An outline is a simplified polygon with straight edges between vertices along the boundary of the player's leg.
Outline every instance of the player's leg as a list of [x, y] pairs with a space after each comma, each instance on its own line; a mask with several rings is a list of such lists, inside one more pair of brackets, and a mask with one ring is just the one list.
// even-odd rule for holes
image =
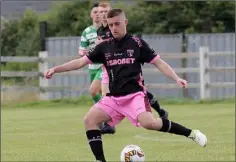
[[106, 161], [105, 158], [103, 150], [102, 138], [101, 133], [99, 129], [99, 125], [103, 122], [109, 122], [110, 125], [115, 125], [119, 123], [125, 117], [121, 114], [120, 114], [112, 108], [118, 106], [109, 98], [111, 97], [103, 97], [101, 101], [93, 106], [87, 114], [84, 119], [84, 122], [86, 130], [86, 134], [92, 151], [97, 161], [98, 160], [104, 162]]
[[[100, 126], [101, 134], [114, 134], [116, 130], [115, 131], [115, 127], [111, 127], [110, 125], [105, 122], [103, 122]], [[100, 83], [102, 92], [103, 93], [105, 94], [101, 96], [105, 96], [105, 95], [108, 91], [109, 88], [104, 85], [101, 80], [103, 79], [103, 72], [102, 70], [98, 72], [95, 78], [96, 80], [100, 80], [101, 81], [101, 85]]]
[[[97, 103], [101, 98], [101, 92], [100, 94], [101, 86], [102, 74], [102, 70], [89, 70], [90, 76], [90, 80], [92, 84], [90, 86], [90, 93], [93, 99], [94, 103]], [[115, 128], [111, 126], [104, 122], [103, 121], [99, 127], [99, 130], [100, 128], [102, 134], [114, 134], [115, 132]]]
[[156, 130], [162, 132], [166, 132], [178, 135], [181, 135], [191, 139], [198, 144], [203, 147], [205, 147], [207, 143], [207, 139], [205, 135], [203, 134], [198, 130], [193, 130], [185, 127], [179, 124], [174, 122], [167, 119], [161, 118], [156, 119], [151, 112], [143, 112], [138, 116], [138, 120], [142, 127], [143, 127], [149, 130]]
[[96, 103], [100, 100], [102, 96], [100, 92], [101, 92], [101, 81], [99, 80], [95, 80], [97, 79], [93, 80], [92, 84], [91, 84], [89, 89], [90, 93], [90, 95], [91, 95], [94, 102], [95, 103]]
[[90, 93], [90, 95], [91, 95], [94, 102], [95, 103], [97, 103], [101, 98], [102, 97], [101, 92], [101, 77], [98, 75], [101, 75], [101, 71], [102, 73], [101, 69], [96, 69], [98, 70], [90, 70], [91, 72], [90, 79], [91, 77], [91, 84], [89, 89]]
[[91, 149], [96, 159], [101, 161], [104, 162], [106, 161], [105, 158], [103, 150], [102, 138], [101, 133], [98, 127], [98, 125], [102, 123], [103, 121], [107, 121], [111, 119], [110, 118], [102, 109], [96, 108], [92, 108], [87, 114], [84, 119], [84, 126], [85, 124], [87, 138]]
[[149, 101], [150, 104], [153, 109], [157, 111], [156, 112], [160, 115], [159, 116], [163, 118], [168, 118], [168, 113], [165, 109], [161, 108], [159, 103], [152, 93], [151, 93], [147, 91], [147, 94]]
[[151, 108], [149, 104], [148, 98], [146, 97], [144, 93], [140, 93], [133, 94], [126, 103], [127, 106], [124, 110], [127, 117], [134, 125], [139, 126], [139, 124], [143, 127], [150, 130], [154, 130], [158, 131], [171, 133], [184, 136], [189, 138], [193, 140], [197, 143], [204, 147], [206, 145], [207, 141], [206, 136], [199, 131], [197, 130], [192, 130], [181, 125], [164, 118], [158, 118], [157, 120], [151, 112]]

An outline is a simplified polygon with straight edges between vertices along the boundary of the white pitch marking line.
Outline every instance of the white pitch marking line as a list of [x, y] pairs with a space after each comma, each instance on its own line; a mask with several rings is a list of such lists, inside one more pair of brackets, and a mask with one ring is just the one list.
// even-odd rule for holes
[[152, 136], [137, 134], [139, 135], [135, 135], [134, 137], [142, 140], [152, 141], [159, 142], [186, 142], [189, 140], [187, 139], [175, 139], [167, 138], [169, 139], [165, 138], [151, 137]]

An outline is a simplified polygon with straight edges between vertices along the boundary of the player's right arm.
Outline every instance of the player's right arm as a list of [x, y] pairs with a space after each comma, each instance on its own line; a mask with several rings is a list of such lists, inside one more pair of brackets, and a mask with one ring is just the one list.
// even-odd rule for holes
[[96, 46], [97, 45], [105, 41], [106, 40], [103, 40], [99, 35], [95, 41]]
[[81, 38], [81, 40], [79, 48], [79, 55], [82, 56], [87, 55], [88, 54], [88, 50], [89, 42], [87, 38], [86, 37], [86, 33], [85, 29], [82, 33]]
[[83, 67], [89, 63], [89, 61], [87, 57], [88, 56], [83, 56], [82, 58], [76, 59], [61, 65], [57, 66], [45, 71], [44, 73], [44, 77], [47, 79], [51, 79], [52, 76], [56, 73], [60, 73], [64, 72], [71, 71], [79, 69]]
[[101, 54], [103, 54], [101, 50], [101, 46], [99, 45], [91, 49], [90, 50], [88, 54], [88, 55], [81, 57], [83, 58], [76, 59], [61, 65], [57, 66], [45, 71], [44, 73], [44, 77], [47, 79], [49, 79], [56, 73], [60, 73], [70, 71], [76, 70], [81, 68], [85, 66], [90, 63], [104, 63], [105, 58], [104, 60], [103, 58], [105, 57]]

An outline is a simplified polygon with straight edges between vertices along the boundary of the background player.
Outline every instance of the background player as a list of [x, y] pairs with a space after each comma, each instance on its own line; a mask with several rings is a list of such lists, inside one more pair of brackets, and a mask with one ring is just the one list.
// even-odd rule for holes
[[[111, 9], [111, 5], [109, 3], [105, 2], [98, 4], [98, 8], [99, 16], [101, 21], [101, 25], [97, 30], [97, 38], [95, 42], [96, 44], [97, 45], [106, 40], [111, 38], [112, 36], [112, 34], [107, 24], [107, 14], [110, 9]], [[111, 127], [110, 125], [105, 122], [103, 122], [100, 126], [101, 133], [104, 134], [114, 134], [115, 132], [115, 127]], [[101, 82], [101, 90], [103, 95], [107, 93], [109, 88], [108, 88], [107, 84], [102, 84]], [[103, 67], [102, 67], [103, 69], [105, 68]], [[104, 74], [104, 69], [103, 72]]]
[[[93, 48], [96, 44], [95, 45], [95, 41], [97, 38], [97, 28], [100, 27], [101, 23], [98, 11], [98, 3], [97, 3], [93, 5], [90, 15], [92, 19], [93, 23], [94, 24], [90, 26], [85, 29], [82, 33], [81, 37], [81, 41], [79, 49], [79, 54], [82, 56], [87, 54], [89, 49]], [[94, 103], [98, 102], [101, 98], [101, 77], [102, 73], [101, 64], [89, 64], [89, 70], [90, 82], [91, 84], [89, 90], [91, 95], [94, 102]]]
[[[100, 17], [98, 9], [98, 3], [97, 3], [93, 5], [90, 15], [93, 21], [93, 25], [90, 26], [85, 29], [82, 34], [81, 39], [81, 43], [79, 49], [79, 54], [82, 56], [86, 55], [88, 52], [88, 50], [96, 46], [95, 42], [97, 39], [97, 30], [101, 25]], [[89, 90], [91, 95], [94, 102], [94, 103], [98, 102], [101, 98], [101, 85], [102, 73], [101, 64], [89, 64], [89, 72], [91, 85]], [[115, 128], [112, 127], [108, 125], [107, 124], [105, 128], [104, 126], [105, 124], [103, 123], [101, 127], [103, 134], [110, 134], [115, 133]]]

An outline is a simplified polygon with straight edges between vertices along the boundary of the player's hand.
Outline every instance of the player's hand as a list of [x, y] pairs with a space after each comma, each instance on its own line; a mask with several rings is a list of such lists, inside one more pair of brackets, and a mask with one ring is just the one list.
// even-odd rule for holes
[[187, 81], [183, 79], [180, 78], [176, 80], [176, 83], [182, 88], [186, 88], [187, 86]]
[[95, 44], [97, 45], [103, 42], [104, 40], [98, 38], [98, 39], [95, 40]]
[[88, 54], [88, 50], [80, 50], [79, 52], [80, 56], [84, 56]]
[[44, 73], [44, 77], [47, 79], [51, 79], [53, 75], [54, 73], [55, 75], [55, 69], [53, 67], [52, 69], [46, 70]]

